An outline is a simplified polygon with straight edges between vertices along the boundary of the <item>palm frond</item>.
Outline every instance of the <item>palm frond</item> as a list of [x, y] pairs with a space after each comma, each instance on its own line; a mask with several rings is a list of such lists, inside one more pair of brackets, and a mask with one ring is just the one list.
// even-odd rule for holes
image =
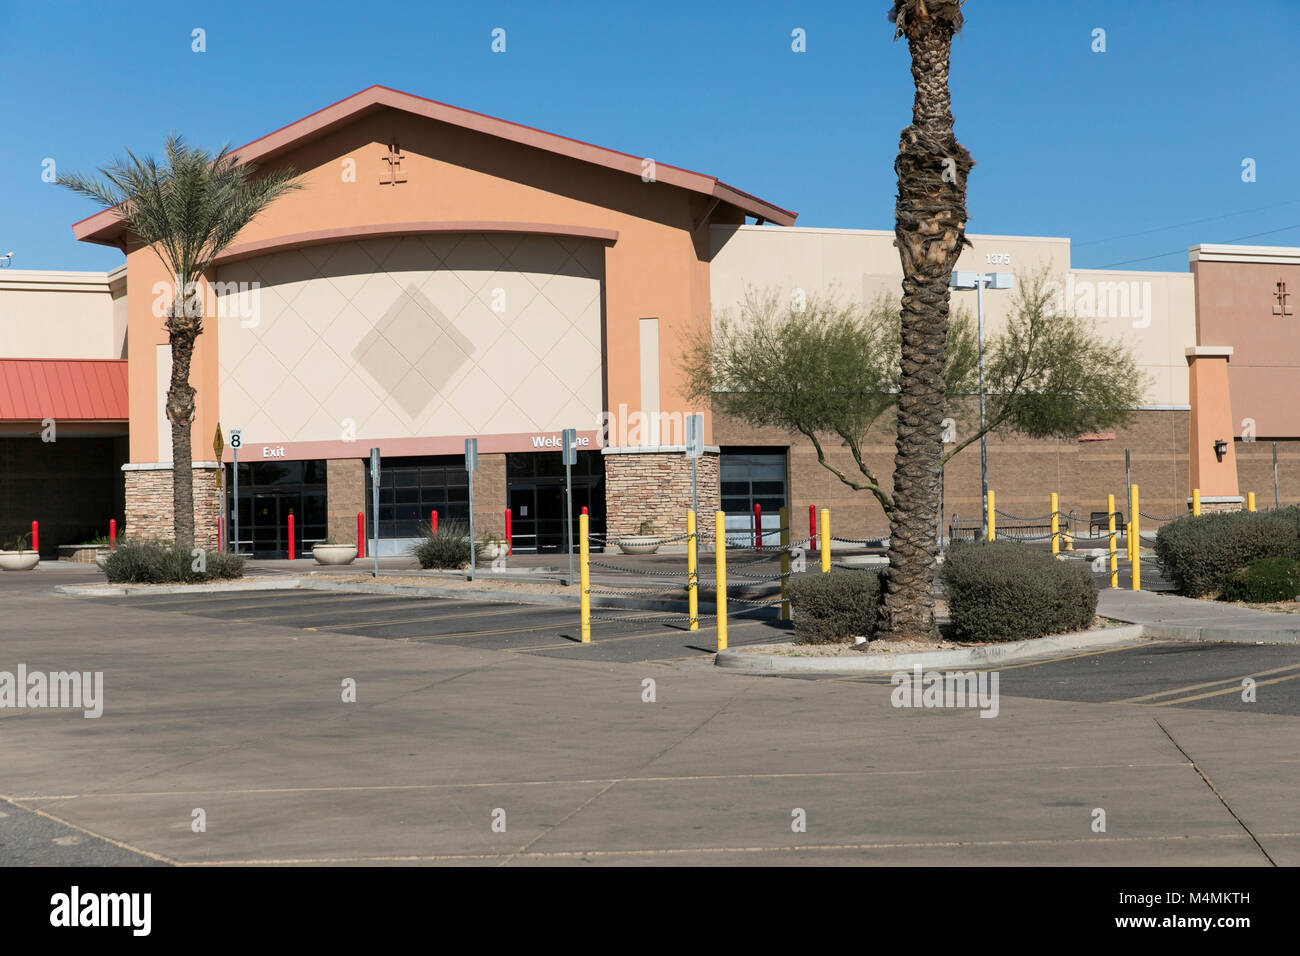
[[129, 230], [143, 243], [153, 248], [175, 279], [177, 297], [184, 295], [246, 226], [279, 197], [302, 187], [289, 167], [262, 172], [251, 164], [241, 163], [227, 144], [214, 155], [201, 148], [189, 146], [181, 136], [172, 132], [165, 140], [162, 163], [151, 156], [138, 156], [129, 150], [93, 175], [71, 173], [59, 176], [58, 183], [115, 211]]

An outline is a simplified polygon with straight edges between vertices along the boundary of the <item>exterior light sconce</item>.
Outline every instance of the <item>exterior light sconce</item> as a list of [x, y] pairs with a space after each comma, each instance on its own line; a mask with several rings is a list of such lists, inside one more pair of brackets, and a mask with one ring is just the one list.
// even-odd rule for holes
[[1226, 451], [1227, 445], [1226, 441], [1216, 439], [1213, 444], [1214, 450], [1218, 461], [1222, 463]]

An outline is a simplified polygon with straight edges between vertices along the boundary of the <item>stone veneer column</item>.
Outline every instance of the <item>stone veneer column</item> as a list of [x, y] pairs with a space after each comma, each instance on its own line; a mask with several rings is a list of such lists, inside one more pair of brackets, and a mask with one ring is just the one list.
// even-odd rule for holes
[[[365, 465], [362, 459], [328, 459], [326, 463], [327, 535], [339, 543], [355, 543], [357, 535], [356, 526], [356, 514], [366, 511], [366, 499]], [[367, 538], [372, 533], [367, 527]]]
[[[122, 466], [125, 486], [125, 522], [124, 537], [135, 540], [157, 540], [170, 542], [174, 539], [172, 477], [172, 463], [130, 463]], [[218, 517], [222, 510], [220, 483], [220, 465], [215, 462], [193, 462], [193, 484], [195, 519], [195, 546], [214, 551], [218, 545]]]
[[[686, 513], [691, 505], [691, 465], [682, 446], [655, 449], [604, 448], [605, 492], [608, 536], [612, 539], [624, 535], [637, 534], [641, 523], [649, 519], [667, 538], [686, 534]], [[698, 477], [697, 484], [699, 511], [697, 523], [701, 539], [712, 535], [712, 515], [720, 507], [719, 456], [716, 446], [698, 460]]]
[[479, 455], [478, 468], [474, 477], [475, 503], [475, 536], [481, 540], [487, 535], [492, 534], [504, 537], [505, 524], [504, 513], [507, 506], [507, 478], [506, 455], [502, 453], [485, 453]]

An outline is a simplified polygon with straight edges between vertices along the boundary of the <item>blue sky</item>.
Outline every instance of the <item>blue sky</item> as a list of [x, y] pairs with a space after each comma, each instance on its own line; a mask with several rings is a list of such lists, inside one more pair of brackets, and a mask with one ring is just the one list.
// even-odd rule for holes
[[[898, 132], [910, 121], [911, 82], [906, 44], [893, 42], [884, 0], [846, 3], [696, 2], [421, 3], [400, 1], [295, 3], [75, 2], [17, 0], [0, 17], [0, 255], [13, 250], [15, 269], [105, 269], [121, 264], [119, 252], [73, 241], [70, 224], [96, 210], [91, 203], [40, 179], [43, 159], [54, 158], [60, 170], [97, 168], [125, 149], [156, 153], [172, 128], [204, 146], [240, 145], [375, 82], [708, 174], [799, 213], [799, 226], [892, 229]], [[1202, 241], [1300, 246], [1300, 129], [1295, 112], [1300, 6], [1295, 0], [968, 0], [966, 28], [954, 45], [952, 83], [958, 136], [978, 162], [969, 182], [970, 232], [1072, 237], [1075, 267], [1186, 270], [1186, 247]], [[207, 53], [191, 53], [191, 29], [206, 29]], [[806, 30], [807, 52], [791, 52], [791, 30]], [[495, 27], [506, 29], [506, 53], [489, 50]], [[1242, 182], [1242, 161], [1256, 160], [1257, 181]], [[1105, 29], [1106, 53], [1091, 52], [1095, 28]]]

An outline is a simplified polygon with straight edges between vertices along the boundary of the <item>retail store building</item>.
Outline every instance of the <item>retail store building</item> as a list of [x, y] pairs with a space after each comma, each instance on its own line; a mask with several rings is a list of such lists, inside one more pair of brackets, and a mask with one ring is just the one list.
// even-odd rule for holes
[[[292, 166], [305, 187], [275, 202], [217, 261], [204, 290], [209, 306], [190, 377], [198, 396], [193, 438], [198, 540], [213, 547], [222, 508], [238, 507], [241, 550], [263, 555], [285, 553], [288, 514], [295, 515], [300, 547], [324, 537], [352, 540], [358, 511], [377, 523], [383, 552], [402, 551], [432, 509], [444, 520], [468, 515], [464, 439], [479, 440], [474, 516], [479, 529], [501, 532], [509, 509], [517, 551], [560, 548], [563, 476], [557, 442], [562, 428], [578, 429], [575, 506], [587, 505], [597, 529], [618, 536], [649, 520], [666, 533], [679, 533], [690, 498], [690, 466], [683, 453], [683, 416], [703, 411], [707, 452], [700, 469], [700, 509], [722, 508], [743, 523], [753, 508], [830, 506], [843, 535], [883, 535], [887, 526], [878, 506], [838, 484], [803, 439], [715, 417], [685, 396], [681, 353], [751, 286], [870, 301], [899, 287], [900, 270], [890, 232], [795, 227], [795, 213], [708, 176], [374, 86], [240, 148], [240, 157], [264, 167]], [[1104, 506], [1106, 492], [1123, 493], [1125, 447], [1153, 513], [1180, 513], [1193, 484], [1228, 501], [1249, 489], [1270, 497], [1259, 464], [1272, 438], [1283, 442], [1282, 500], [1300, 497], [1299, 422], [1293, 398], [1300, 384], [1300, 343], [1288, 288], [1300, 291], [1300, 250], [1201, 246], [1186, 273], [1072, 271], [1068, 239], [973, 235], [958, 269], [1023, 273], [1046, 266], [1103, 334], [1132, 348], [1147, 383], [1143, 404], [1129, 429], [1070, 441], [990, 440], [990, 482], [1008, 512], [1042, 514], [1050, 491], [1081, 513]], [[130, 236], [113, 212], [101, 212], [73, 226], [77, 239], [121, 248], [125, 263], [110, 274], [0, 272], [0, 358], [20, 361], [27, 387], [8, 369], [0, 404], [3, 532], [55, 507], [41, 492], [50, 468], [85, 469], [84, 481], [105, 490], [85, 503], [87, 525], [122, 519], [131, 535], [167, 537], [171, 527], [171, 447], [163, 406], [171, 361], [161, 313], [171, 289], [156, 256]], [[945, 497], [947, 510], [973, 516], [979, 510], [979, 448], [968, 448], [948, 466]], [[52, 417], [69, 440], [63, 465], [40, 442], [41, 422]], [[882, 474], [892, 470], [893, 434], [881, 431], [864, 451]], [[379, 514], [370, 514], [368, 455], [373, 446], [382, 453]], [[985, 293], [989, 334], [1006, 322], [1010, 293]], [[239, 502], [233, 502], [232, 448], [213, 443], [239, 428]], [[67, 402], [104, 381], [113, 397], [97, 403]], [[956, 292], [955, 303], [974, 311], [974, 292]], [[1226, 438], [1228, 454], [1214, 455], [1211, 441]]]

